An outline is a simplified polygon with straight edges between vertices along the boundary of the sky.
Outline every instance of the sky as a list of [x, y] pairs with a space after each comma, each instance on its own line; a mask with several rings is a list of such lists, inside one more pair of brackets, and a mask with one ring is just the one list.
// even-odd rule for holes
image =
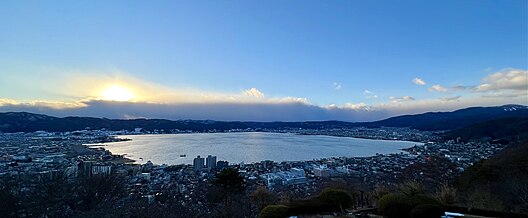
[[450, 111], [467, 107], [512, 104], [528, 105], [528, 2], [524, 0], [498, 1], [474, 0], [452, 1], [187, 1], [15, 1], [0, 1], [0, 111], [25, 111], [60, 116], [89, 116], [115, 118], [145, 118], [286, 121], [323, 120], [367, 121], [405, 114], [413, 114], [431, 111]]

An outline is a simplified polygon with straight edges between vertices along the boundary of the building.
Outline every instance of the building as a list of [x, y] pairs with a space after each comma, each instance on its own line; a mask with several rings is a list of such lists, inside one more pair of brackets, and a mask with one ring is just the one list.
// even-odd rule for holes
[[78, 174], [76, 174], [80, 177], [90, 177], [92, 174], [92, 165], [95, 164], [91, 161], [80, 161], [78, 164]]
[[215, 169], [216, 167], [216, 158], [217, 160], [216, 156], [207, 155], [209, 156], [206, 159], [206, 167], [210, 170]]
[[94, 175], [102, 174], [107, 175], [111, 174], [111, 168], [113, 168], [109, 165], [92, 165], [91, 170], [91, 174]]
[[74, 165], [67, 167], [64, 172], [65, 173], [63, 173], [65, 177], [70, 178], [74, 178], [78, 176], [78, 169], [79, 171], [78, 165]]
[[330, 169], [329, 169], [325, 166], [321, 166], [319, 167], [315, 167], [313, 170], [313, 174], [317, 177], [321, 177], [326, 178], [330, 177], [330, 171], [331, 173]]
[[274, 173], [268, 173], [260, 175], [260, 178], [263, 179], [267, 186], [270, 187], [277, 185], [281, 185], [283, 184], [283, 180], [281, 177]]
[[150, 181], [151, 179], [151, 173], [141, 173], [140, 176], [140, 178], [145, 179], [143, 180]]
[[291, 185], [302, 184], [308, 182], [308, 180], [305, 176], [305, 173], [303, 169], [295, 168], [293, 168], [288, 171], [281, 171], [274, 173], [270, 173], [262, 174], [260, 177], [269, 187], [277, 185]]
[[297, 168], [291, 168], [290, 171], [295, 177], [305, 177], [305, 171], [303, 169]]
[[200, 157], [200, 155], [198, 155], [195, 159], [194, 157], [193, 164], [193, 168], [196, 170], [201, 170], [205, 167], [204, 162], [204, 158]]
[[222, 169], [228, 167], [229, 163], [228, 161], [218, 161], [216, 167], [218, 169]]

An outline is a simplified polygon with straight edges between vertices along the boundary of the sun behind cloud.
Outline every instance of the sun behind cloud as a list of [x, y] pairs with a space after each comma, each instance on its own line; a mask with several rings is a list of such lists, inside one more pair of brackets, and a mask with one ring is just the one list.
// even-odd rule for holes
[[101, 95], [101, 99], [103, 100], [112, 101], [130, 101], [134, 99], [134, 95], [131, 91], [126, 88], [122, 86], [117, 85], [113, 85], [109, 87], [102, 91]]

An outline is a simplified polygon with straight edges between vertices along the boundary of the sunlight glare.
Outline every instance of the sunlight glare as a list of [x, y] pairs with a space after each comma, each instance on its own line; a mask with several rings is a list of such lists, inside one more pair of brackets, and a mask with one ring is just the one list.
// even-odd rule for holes
[[130, 101], [134, 96], [132, 92], [125, 88], [121, 86], [115, 85], [112, 86], [104, 90], [101, 94], [102, 99], [104, 100], [113, 101]]

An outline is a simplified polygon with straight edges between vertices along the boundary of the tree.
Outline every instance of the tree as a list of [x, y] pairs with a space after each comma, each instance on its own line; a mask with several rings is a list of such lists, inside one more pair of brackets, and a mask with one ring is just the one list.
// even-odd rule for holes
[[436, 194], [436, 199], [440, 201], [443, 205], [452, 205], [456, 203], [457, 193], [457, 192], [456, 188], [450, 186], [446, 183], [445, 183], [441, 185], [437, 193]]
[[264, 187], [258, 187], [250, 196], [250, 198], [256, 205], [259, 210], [261, 210], [265, 207], [272, 204], [277, 203], [278, 199], [277, 195], [269, 191]]
[[318, 198], [321, 202], [326, 203], [333, 205], [339, 206], [342, 212], [347, 208], [351, 207], [353, 203], [353, 201], [349, 193], [343, 190], [339, 189], [332, 189], [328, 188], [324, 190], [319, 194]]
[[422, 184], [414, 180], [410, 181], [408, 181], [404, 183], [398, 185], [397, 188], [399, 192], [405, 195], [410, 196], [420, 195], [425, 193], [425, 190]]
[[208, 201], [213, 211], [215, 217], [246, 217], [252, 212], [250, 201], [245, 192], [245, 182], [243, 178], [235, 168], [225, 168], [216, 175], [208, 192]]
[[52, 178], [40, 178], [33, 192], [32, 200], [35, 204], [33, 208], [33, 212], [43, 215], [41, 216], [59, 217], [70, 216], [72, 212], [72, 208], [75, 203], [75, 199], [72, 195], [74, 188], [73, 184], [66, 177], [61, 174], [57, 175]]
[[124, 181], [122, 177], [114, 174], [109, 175], [100, 175], [94, 176], [81, 180], [78, 185], [77, 194], [80, 199], [82, 209], [89, 210], [95, 208], [98, 204], [105, 203], [110, 203], [115, 201], [121, 197], [125, 194], [125, 186]]
[[0, 203], [1, 201], [0, 205], [0, 217], [16, 217], [17, 215], [17, 207], [19, 199], [14, 195], [13, 191], [11, 186], [6, 185], [2, 185], [0, 188]]
[[383, 197], [385, 195], [390, 193], [390, 191], [386, 186], [380, 185], [376, 185], [376, 186], [372, 192], [372, 195], [376, 201]]
[[504, 204], [495, 196], [491, 193], [481, 189], [476, 189], [468, 194], [467, 199], [467, 207], [474, 208], [489, 210], [499, 211], [503, 211], [504, 209]]
[[231, 191], [239, 191], [244, 189], [245, 187], [245, 182], [243, 177], [239, 174], [238, 170], [237, 170], [233, 168], [225, 168], [219, 173], [218, 173], [213, 181], [214, 186], [215, 185], [220, 186]]

